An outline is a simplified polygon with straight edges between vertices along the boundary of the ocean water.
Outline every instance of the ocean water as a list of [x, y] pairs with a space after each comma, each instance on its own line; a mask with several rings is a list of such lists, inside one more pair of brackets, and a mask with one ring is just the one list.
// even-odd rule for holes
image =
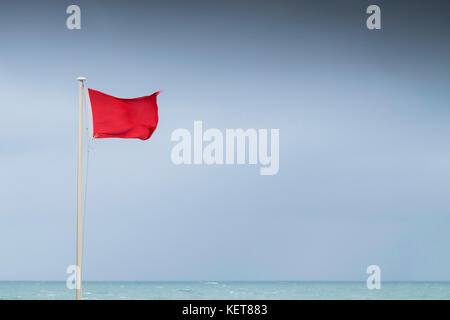
[[[91, 282], [83, 282], [83, 299], [149, 299], [153, 300], [176, 299], [301, 299], [450, 299], [450, 282], [383, 282], [380, 290], [368, 290], [365, 282], [310, 282], [292, 281], [270, 282], [205, 282]], [[66, 282], [34, 281], [23, 282], [19, 281], [0, 281], [0, 299], [74, 299], [75, 291], [66, 288]]]

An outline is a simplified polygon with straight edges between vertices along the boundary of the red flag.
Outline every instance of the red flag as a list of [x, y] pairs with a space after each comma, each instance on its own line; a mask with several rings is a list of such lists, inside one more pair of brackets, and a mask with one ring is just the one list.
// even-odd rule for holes
[[148, 140], [157, 127], [158, 119], [157, 95], [161, 92], [156, 92], [151, 95], [132, 99], [127, 99], [117, 98], [92, 89], [88, 89], [92, 109], [93, 125], [93, 138], [138, 138], [142, 140]]

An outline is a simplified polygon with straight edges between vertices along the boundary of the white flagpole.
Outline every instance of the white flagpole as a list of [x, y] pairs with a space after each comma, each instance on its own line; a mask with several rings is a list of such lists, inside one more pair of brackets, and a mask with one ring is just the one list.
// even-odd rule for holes
[[79, 101], [78, 124], [78, 158], [77, 181], [77, 225], [76, 258], [77, 269], [76, 286], [76, 299], [81, 301], [82, 297], [82, 286], [81, 288], [82, 280], [82, 167], [83, 155], [82, 151], [83, 131], [83, 104], [84, 82], [87, 78], [81, 77], [76, 78], [79, 82]]

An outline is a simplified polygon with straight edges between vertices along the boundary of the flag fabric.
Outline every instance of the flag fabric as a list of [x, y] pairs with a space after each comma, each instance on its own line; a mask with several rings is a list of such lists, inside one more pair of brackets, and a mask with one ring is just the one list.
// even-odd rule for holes
[[137, 138], [143, 140], [149, 139], [157, 127], [158, 121], [158, 114], [157, 97], [160, 92], [156, 92], [151, 95], [132, 99], [117, 98], [93, 89], [88, 89], [90, 102], [91, 102], [93, 126], [93, 138]]

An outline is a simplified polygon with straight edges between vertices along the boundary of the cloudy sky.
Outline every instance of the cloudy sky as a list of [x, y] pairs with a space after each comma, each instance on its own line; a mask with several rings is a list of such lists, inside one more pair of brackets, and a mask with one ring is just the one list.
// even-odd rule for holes
[[[424, 1], [378, 1], [382, 11], [382, 30], [369, 31], [365, 24], [368, 1], [88, 1], [17, 1], [3, 4], [0, 13], [0, 94], [1, 98], [0, 137], [0, 280], [65, 280], [67, 266], [75, 263], [77, 114], [78, 93], [76, 76], [87, 76], [87, 86], [120, 97], [139, 97], [159, 90], [159, 127], [149, 141], [104, 139], [94, 140], [90, 150], [84, 242], [84, 278], [95, 280], [366, 280], [366, 267], [374, 263], [381, 267], [383, 280], [450, 280], [449, 228], [450, 134], [450, 53], [448, 4], [436, 1], [431, 5]], [[173, 165], [169, 154], [175, 143], [170, 140], [171, 133], [179, 127], [193, 131], [193, 120], [202, 120], [204, 128], [280, 129], [280, 170], [276, 176], [260, 176], [258, 165]], [[66, 29], [66, 7], [75, 3], [81, 7], [81, 30]]]

